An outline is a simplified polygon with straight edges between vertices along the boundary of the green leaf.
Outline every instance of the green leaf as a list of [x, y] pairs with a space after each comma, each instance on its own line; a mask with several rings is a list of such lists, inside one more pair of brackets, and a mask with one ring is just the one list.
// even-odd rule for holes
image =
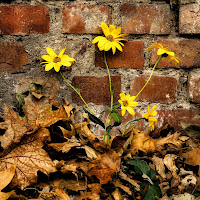
[[135, 172], [141, 175], [144, 173], [147, 175], [148, 175], [148, 166], [145, 161], [142, 161], [137, 159], [135, 160], [131, 160], [127, 162], [127, 164], [135, 166], [134, 167]]
[[149, 177], [150, 177], [152, 181], [156, 179], [156, 172], [151, 168], [150, 167], [149, 173]]
[[155, 199], [160, 197], [161, 193], [160, 187], [156, 184], [150, 186], [148, 191], [145, 196], [143, 200], [155, 200]]
[[88, 115], [90, 120], [95, 123], [98, 124], [104, 128], [105, 128], [105, 126], [103, 122], [98, 118], [92, 114], [83, 107], [83, 109]]
[[114, 120], [115, 121], [113, 126], [119, 126], [120, 125], [122, 121], [121, 117], [118, 112], [114, 111], [112, 112], [111, 112], [110, 116], [111, 114], [111, 116]]

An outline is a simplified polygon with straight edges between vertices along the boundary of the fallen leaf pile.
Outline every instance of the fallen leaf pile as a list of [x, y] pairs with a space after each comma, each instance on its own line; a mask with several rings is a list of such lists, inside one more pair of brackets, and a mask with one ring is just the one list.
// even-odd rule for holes
[[[200, 188], [199, 184], [200, 180], [200, 148], [198, 140], [189, 136], [185, 131], [173, 132], [169, 125], [157, 129], [152, 133], [131, 128], [130, 127], [124, 136], [115, 136], [110, 144], [102, 143], [95, 134], [91, 132], [88, 114], [83, 113], [76, 109], [66, 101], [62, 103], [54, 100], [48, 95], [35, 94], [30, 92], [28, 96], [24, 99], [23, 112], [22, 116], [4, 102], [4, 114], [1, 118], [0, 127], [1, 134], [0, 139], [1, 152], [0, 157], [0, 200], [13, 199], [36, 199], [40, 200], [47, 199], [82, 200], [86, 199], [97, 200], [106, 199], [104, 200], [138, 199], [151, 200], [160, 199], [164, 200], [185, 198], [179, 195], [184, 195], [192, 199], [198, 199]], [[195, 131], [200, 130], [195, 127]]]

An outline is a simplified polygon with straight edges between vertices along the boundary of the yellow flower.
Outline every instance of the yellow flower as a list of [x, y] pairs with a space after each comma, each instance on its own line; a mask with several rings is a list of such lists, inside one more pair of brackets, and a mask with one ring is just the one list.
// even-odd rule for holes
[[125, 95], [123, 91], [121, 91], [120, 96], [121, 99], [117, 101], [121, 104], [122, 116], [124, 116], [126, 112], [126, 109], [131, 115], [135, 115], [135, 113], [133, 109], [134, 107], [138, 105], [138, 102], [134, 101], [136, 97], [134, 96], [130, 96], [130, 94]]
[[62, 49], [60, 53], [59, 54], [58, 56], [50, 47], [47, 47], [46, 49], [48, 54], [50, 55], [42, 55], [44, 56], [40, 57], [46, 61], [41, 63], [42, 65], [43, 63], [45, 67], [45, 71], [48, 71], [52, 69], [53, 67], [57, 73], [60, 70], [61, 66], [71, 67], [69, 66], [71, 66], [71, 62], [74, 62], [75, 60], [75, 59], [70, 57], [67, 55], [63, 55], [66, 48]]
[[157, 126], [157, 118], [156, 120], [155, 115], [158, 113], [154, 110], [158, 107], [157, 106], [153, 106], [151, 110], [149, 109], [149, 105], [148, 107], [148, 113], [144, 113], [143, 115], [145, 118], [146, 119], [147, 119], [149, 123], [150, 131], [153, 131]]
[[110, 25], [109, 28], [105, 22], [102, 22], [100, 26], [101, 27], [103, 32], [105, 36], [106, 37], [100, 36], [95, 37], [92, 43], [97, 43], [98, 41], [98, 47], [100, 51], [104, 50], [105, 51], [109, 51], [112, 47], [112, 51], [114, 55], [116, 51], [116, 48], [121, 51], [122, 51], [122, 46], [124, 46], [124, 44], [119, 41], [127, 41], [127, 39], [123, 39], [123, 37], [127, 36], [127, 34], [121, 34], [121, 27], [116, 29], [114, 25]]
[[178, 62], [182, 62], [181, 61], [179, 58], [175, 57], [175, 53], [171, 51], [168, 47], [166, 48], [164, 48], [161, 44], [157, 43], [152, 43], [152, 45], [146, 50], [149, 51], [153, 49], [158, 48], [157, 55], [162, 55], [164, 59], [165, 58], [168, 58], [169, 61], [174, 61], [175, 64], [180, 63]]

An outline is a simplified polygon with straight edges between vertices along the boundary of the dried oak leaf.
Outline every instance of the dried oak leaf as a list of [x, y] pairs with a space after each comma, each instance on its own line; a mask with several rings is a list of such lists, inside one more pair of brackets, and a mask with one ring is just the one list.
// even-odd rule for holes
[[199, 165], [199, 169], [198, 173], [200, 176], [200, 155], [199, 157], [200, 153], [200, 148], [196, 148], [198, 149], [195, 149], [191, 151], [184, 153], [183, 152], [181, 156], [185, 158], [186, 158], [185, 163], [191, 165], [195, 166], [198, 165]]
[[37, 133], [30, 135], [27, 139], [22, 142], [24, 143], [15, 148], [9, 153], [0, 159], [0, 170], [4, 170], [8, 168], [13, 165], [16, 165], [16, 172], [11, 182], [12, 187], [16, 186], [21, 188], [22, 189], [33, 184], [37, 182], [37, 172], [40, 171], [48, 175], [48, 174], [56, 171], [56, 168], [53, 163], [46, 151], [42, 149], [44, 140], [49, 140], [48, 134], [49, 134], [47, 129], [44, 128], [39, 130], [38, 129]]
[[113, 173], [118, 172], [120, 169], [120, 164], [121, 160], [119, 156], [118, 156], [116, 152], [110, 149], [109, 151], [103, 154], [94, 160], [90, 162], [89, 166], [88, 175], [89, 176], [95, 175], [100, 181], [101, 184], [105, 184], [112, 180], [112, 177]]
[[145, 154], [151, 153], [162, 150], [166, 144], [170, 146], [172, 146], [179, 149], [182, 147], [182, 143], [178, 138], [180, 134], [181, 133], [175, 132], [177, 133], [167, 135], [166, 137], [155, 139], [152, 138], [148, 135], [147, 135], [145, 131], [140, 131], [136, 129], [133, 129], [134, 136], [132, 140], [130, 149], [131, 149], [132, 154], [134, 154], [138, 152], [138, 151], [142, 151]]
[[15, 191], [6, 192], [8, 193], [2, 192], [1, 191], [1, 190], [7, 186], [11, 181], [13, 178], [15, 174], [15, 171], [16, 167], [17, 166], [13, 165], [11, 167], [5, 170], [1, 171], [0, 170], [0, 200], [5, 200], [9, 198], [13, 193]]
[[6, 104], [5, 103], [4, 116], [3, 115], [4, 120], [5, 121], [0, 123], [0, 126], [4, 126], [6, 129], [5, 133], [0, 139], [1, 145], [4, 149], [9, 147], [12, 143], [12, 142], [16, 143], [20, 142], [20, 139], [26, 134], [30, 134], [42, 127], [47, 127], [51, 125], [60, 120], [67, 120], [67, 115], [64, 108], [57, 102], [56, 103], [52, 103], [48, 97], [45, 97], [39, 100], [36, 100], [30, 93], [29, 95], [25, 100], [25, 104], [23, 108], [25, 115], [26, 116], [22, 117]]

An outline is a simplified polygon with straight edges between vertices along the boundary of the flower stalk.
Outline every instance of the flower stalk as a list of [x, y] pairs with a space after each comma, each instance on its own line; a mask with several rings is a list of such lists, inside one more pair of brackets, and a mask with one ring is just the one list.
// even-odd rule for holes
[[83, 98], [80, 92], [78, 91], [77, 90], [74, 86], [71, 85], [63, 75], [61, 71], [60, 72], [60, 73], [64, 81], [77, 93], [83, 102], [92, 114], [94, 115], [94, 114], [91, 109], [90, 109], [88, 105]]

